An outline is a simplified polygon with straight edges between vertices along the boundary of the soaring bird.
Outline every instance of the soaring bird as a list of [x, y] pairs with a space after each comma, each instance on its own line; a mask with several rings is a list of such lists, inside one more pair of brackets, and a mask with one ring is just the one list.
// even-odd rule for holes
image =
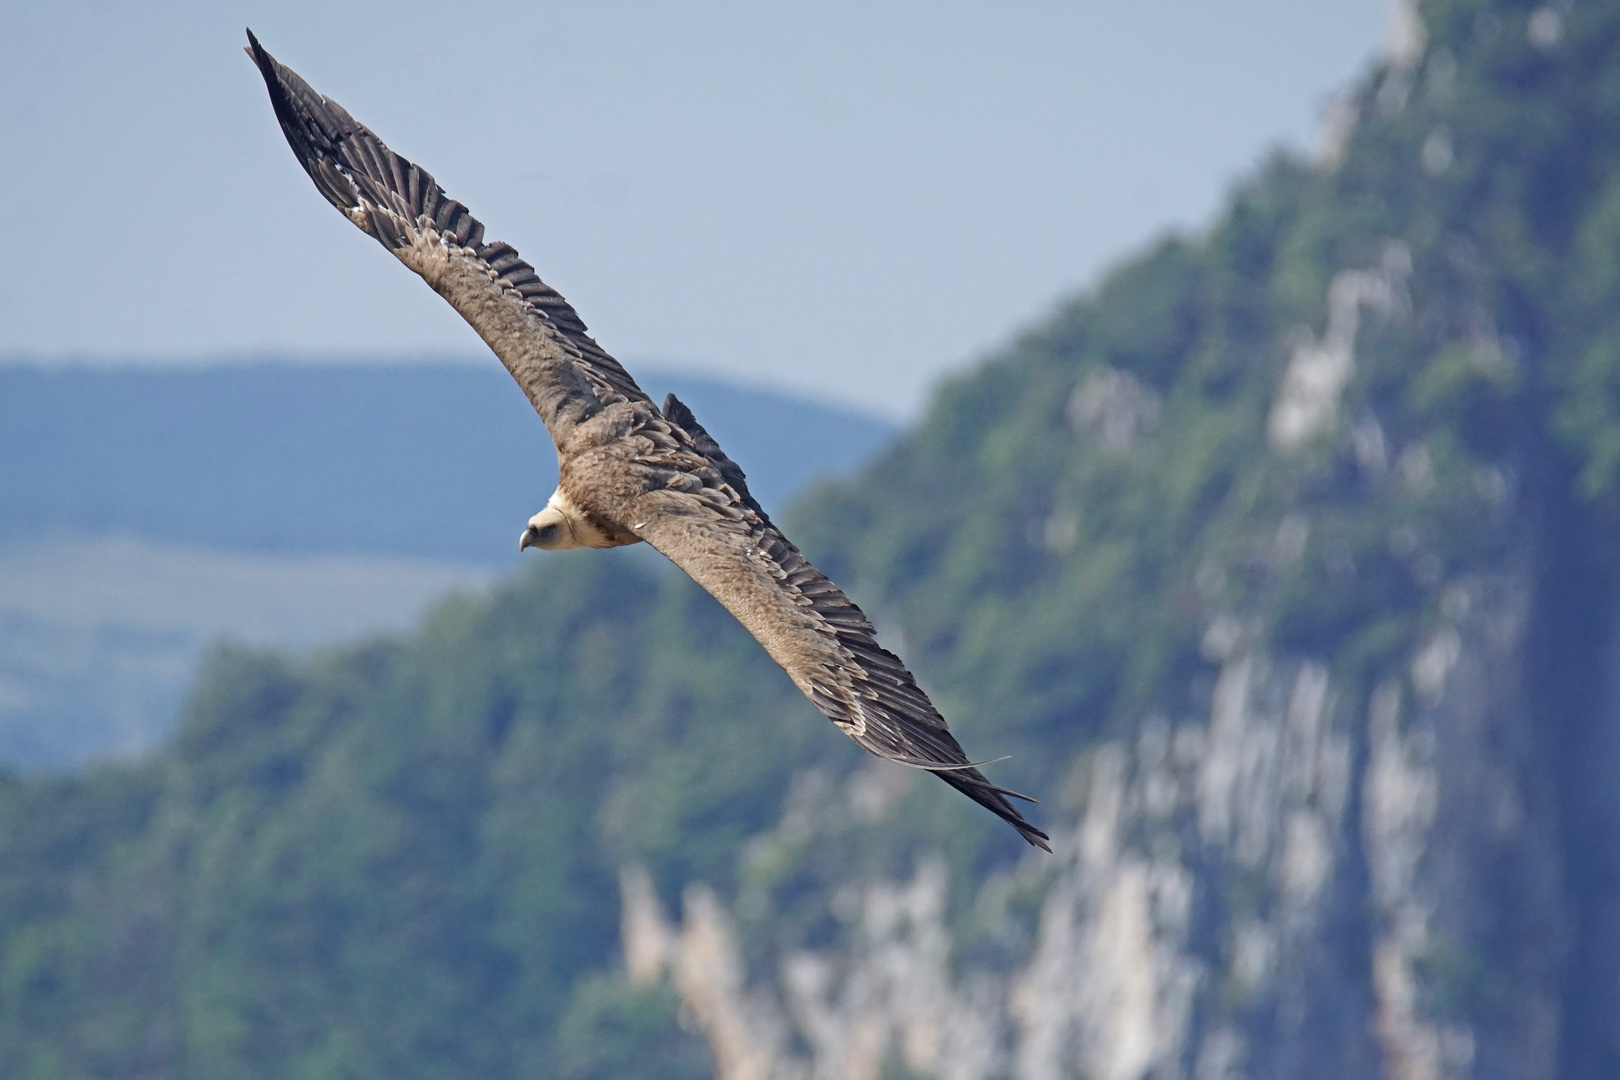
[[713, 595], [761, 644], [821, 713], [868, 752], [892, 762], [929, 771], [1009, 823], [1031, 844], [1050, 851], [1048, 836], [1026, 820], [1009, 799], [1033, 800], [989, 781], [970, 760], [902, 661], [881, 646], [865, 614], [785, 538], [749, 492], [743, 472], [673, 394], [658, 408], [618, 362], [592, 340], [574, 309], [504, 242], [485, 242], [483, 226], [423, 169], [399, 156], [341, 107], [270, 56], [250, 31], [248, 51], [264, 78], [275, 114], [289, 145], [321, 194], [356, 226], [379, 242], [451, 304], [507, 367], [547, 428], [558, 453], [559, 486], [521, 533], [520, 549], [610, 548], [646, 541]]

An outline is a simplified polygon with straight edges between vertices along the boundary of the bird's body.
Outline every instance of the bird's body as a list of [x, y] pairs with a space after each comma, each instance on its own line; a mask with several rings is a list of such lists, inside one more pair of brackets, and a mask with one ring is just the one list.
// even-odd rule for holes
[[508, 368], [549, 431], [559, 455], [559, 488], [523, 531], [520, 548], [612, 547], [647, 542], [696, 580], [751, 632], [815, 706], [867, 750], [890, 761], [931, 771], [1005, 820], [1035, 846], [1048, 847], [1046, 834], [1026, 822], [1007, 797], [1027, 798], [989, 782], [967, 758], [945, 723], [899, 659], [879, 645], [867, 617], [784, 537], [748, 491], [744, 474], [673, 394], [659, 408], [591, 337], [574, 310], [504, 243], [484, 243], [482, 226], [418, 167], [395, 154], [344, 111], [266, 53], [250, 33], [250, 52], [265, 79], [278, 120], [299, 161], [326, 199], [419, 275], [461, 314]]

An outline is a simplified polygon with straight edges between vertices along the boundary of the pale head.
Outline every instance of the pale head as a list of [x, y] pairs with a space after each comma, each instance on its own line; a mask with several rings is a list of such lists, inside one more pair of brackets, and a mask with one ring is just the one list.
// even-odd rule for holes
[[597, 528], [579, 511], [559, 488], [551, 496], [545, 508], [530, 519], [520, 538], [520, 551], [532, 547], [548, 550], [561, 550], [585, 547], [604, 547], [617, 546], [601, 530]]
[[583, 546], [574, 536], [566, 517], [556, 508], [548, 506], [530, 519], [520, 538], [520, 551], [533, 547], [549, 550], [575, 548]]

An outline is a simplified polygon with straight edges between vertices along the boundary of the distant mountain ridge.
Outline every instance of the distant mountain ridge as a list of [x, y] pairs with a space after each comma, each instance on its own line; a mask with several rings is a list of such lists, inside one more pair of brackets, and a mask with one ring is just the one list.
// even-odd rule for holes
[[[487, 366], [451, 363], [312, 365], [269, 363], [176, 370], [86, 366], [0, 366], [0, 543], [61, 533], [99, 535], [131, 533], [158, 540], [283, 553], [372, 553], [487, 563], [511, 561], [522, 522], [541, 507], [555, 484], [555, 457], [546, 432], [508, 375], [492, 361]], [[650, 393], [676, 392], [747, 471], [753, 491], [768, 508], [778, 507], [817, 476], [849, 470], [863, 461], [895, 431], [883, 421], [773, 393], [652, 371], [644, 381]]]
[[[518, 562], [517, 534], [555, 486], [555, 456], [545, 430], [509, 376], [492, 359], [483, 364], [424, 362], [329, 365], [270, 363], [185, 369], [0, 365], [0, 762], [9, 767], [59, 769], [149, 750], [171, 730], [206, 648], [217, 639], [296, 650], [353, 636], [401, 630], [448, 592], [478, 589]], [[747, 469], [753, 491], [774, 510], [817, 478], [852, 469], [891, 434], [884, 422], [767, 392], [653, 371], [642, 371], [648, 393], [676, 392]]]

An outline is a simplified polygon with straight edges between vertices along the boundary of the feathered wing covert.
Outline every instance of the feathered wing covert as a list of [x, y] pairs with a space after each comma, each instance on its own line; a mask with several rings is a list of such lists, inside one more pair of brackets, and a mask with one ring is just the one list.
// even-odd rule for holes
[[483, 242], [483, 227], [424, 171], [391, 151], [371, 132], [269, 55], [249, 32], [250, 48], [288, 142], [323, 196], [443, 295], [493, 349], [528, 397], [558, 446], [562, 492], [611, 533], [649, 542], [712, 594], [753, 634], [818, 709], [866, 750], [889, 761], [928, 770], [1007, 821], [1030, 843], [1049, 850], [1047, 835], [1024, 820], [1009, 798], [1028, 798], [989, 782], [970, 761], [900, 659], [880, 646], [867, 617], [778, 531], [747, 489], [745, 475], [673, 394], [659, 411], [618, 363], [590, 338], [577, 314], [508, 244]]

